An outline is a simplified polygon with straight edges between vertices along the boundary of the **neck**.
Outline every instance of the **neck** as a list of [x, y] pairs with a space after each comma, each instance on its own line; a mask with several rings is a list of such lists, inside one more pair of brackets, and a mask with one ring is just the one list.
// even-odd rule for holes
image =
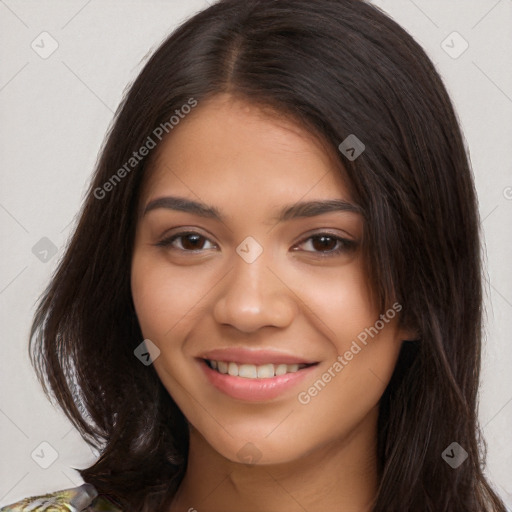
[[318, 512], [328, 510], [341, 510], [345, 512], [366, 512], [371, 510], [378, 486], [376, 442], [377, 428], [377, 410], [373, 410], [349, 435], [325, 444], [291, 462], [265, 465], [248, 465], [228, 460], [213, 449], [199, 432], [191, 426], [187, 471], [171, 506], [170, 512], [225, 512], [285, 510], [289, 512]]

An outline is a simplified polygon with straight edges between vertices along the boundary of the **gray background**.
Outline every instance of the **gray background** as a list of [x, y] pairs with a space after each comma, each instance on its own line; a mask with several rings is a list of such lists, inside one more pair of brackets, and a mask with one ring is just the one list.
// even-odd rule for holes
[[[79, 485], [82, 481], [72, 467], [83, 467], [94, 461], [94, 455], [62, 415], [49, 404], [36, 381], [27, 356], [27, 338], [35, 303], [55, 268], [71, 232], [105, 133], [126, 87], [142, 67], [145, 58], [179, 22], [207, 5], [206, 0], [146, 1], [42, 1], [0, 0], [0, 128], [1, 180], [0, 204], [1, 254], [0, 291], [2, 337], [0, 420], [0, 504], [6, 504], [28, 495]], [[486, 248], [486, 335], [479, 416], [488, 445], [488, 475], [498, 491], [512, 507], [512, 351], [509, 334], [512, 327], [512, 220], [512, 0], [379, 0], [375, 1], [423, 45], [436, 65], [454, 101], [466, 138], [475, 175]], [[48, 55], [55, 44], [58, 48]]]

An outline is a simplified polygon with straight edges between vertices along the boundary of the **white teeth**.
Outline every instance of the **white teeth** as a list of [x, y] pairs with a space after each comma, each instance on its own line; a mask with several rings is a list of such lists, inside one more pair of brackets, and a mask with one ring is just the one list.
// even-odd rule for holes
[[217, 368], [219, 372], [223, 374], [227, 374], [228, 372], [228, 364], [225, 362], [221, 361], [217, 361]]
[[279, 364], [275, 365], [270, 363], [262, 365], [244, 364], [238, 364], [234, 362], [229, 362], [209, 360], [208, 361], [211, 367], [220, 373], [252, 379], [259, 378], [270, 378], [288, 373], [293, 373], [307, 366], [305, 364]]
[[287, 365], [285, 364], [280, 364], [276, 366], [275, 370], [275, 374], [276, 376], [283, 375], [287, 372]]
[[230, 362], [229, 361], [228, 368], [228, 374], [234, 376], [238, 376], [239, 372], [238, 366], [236, 363]]
[[[267, 364], [260, 366], [256, 367], [254, 366], [255, 369], [257, 369], [257, 377], [260, 378], [270, 378], [275, 376], [274, 371], [274, 365], [272, 364]], [[240, 372], [239, 375], [244, 376]], [[243, 364], [242, 367], [244, 366]]]
[[[238, 367], [237, 375], [241, 377], [248, 378], [257, 378], [258, 376], [258, 370], [256, 366], [251, 364], [243, 364]], [[233, 364], [236, 368], [236, 363], [230, 363]]]

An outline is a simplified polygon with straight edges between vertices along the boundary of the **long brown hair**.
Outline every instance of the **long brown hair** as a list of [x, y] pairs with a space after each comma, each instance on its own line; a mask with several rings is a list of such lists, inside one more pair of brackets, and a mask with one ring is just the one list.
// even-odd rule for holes
[[[351, 133], [365, 143], [365, 151], [354, 161], [338, 150], [338, 155], [364, 214], [368, 274], [383, 306], [393, 297], [403, 305], [402, 321], [418, 333], [418, 340], [404, 343], [394, 375], [380, 403], [378, 450], [380, 485], [373, 511], [504, 512], [505, 507], [483, 476], [484, 445], [477, 423], [477, 394], [480, 370], [482, 297], [478, 215], [472, 174], [454, 109], [434, 65], [412, 37], [380, 10], [360, 0], [221, 0], [185, 22], [155, 51], [125, 96], [103, 146], [75, 234], [52, 280], [39, 303], [31, 331], [31, 356], [40, 380], [88, 442], [100, 449], [100, 459], [80, 474], [101, 492], [117, 497], [125, 511], [160, 511], [169, 505], [186, 471], [188, 443], [187, 422], [151, 367], [143, 367], [132, 352], [143, 340], [130, 293], [130, 263], [134, 240], [137, 202], [149, 162], [145, 157], [127, 169], [126, 164], [160, 124], [193, 98], [198, 102], [224, 91], [293, 118], [321, 136], [334, 150]], [[468, 459], [455, 469], [443, 460], [442, 453], [454, 441], [467, 451]]]

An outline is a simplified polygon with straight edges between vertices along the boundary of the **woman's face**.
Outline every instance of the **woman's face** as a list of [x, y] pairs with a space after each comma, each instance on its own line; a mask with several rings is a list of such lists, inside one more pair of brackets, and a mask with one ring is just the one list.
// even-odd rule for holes
[[159, 149], [159, 156], [143, 190], [132, 263], [131, 288], [141, 331], [160, 351], [153, 364], [162, 382], [191, 424], [218, 453], [230, 460], [265, 464], [290, 461], [345, 440], [363, 443], [375, 438], [378, 403], [395, 367], [401, 340], [406, 337], [397, 327], [399, 304], [382, 313], [373, 303], [365, 274], [361, 247], [364, 225], [332, 156], [318, 141], [296, 125], [263, 114], [257, 107], [224, 95], [204, 103], [183, 119]]

